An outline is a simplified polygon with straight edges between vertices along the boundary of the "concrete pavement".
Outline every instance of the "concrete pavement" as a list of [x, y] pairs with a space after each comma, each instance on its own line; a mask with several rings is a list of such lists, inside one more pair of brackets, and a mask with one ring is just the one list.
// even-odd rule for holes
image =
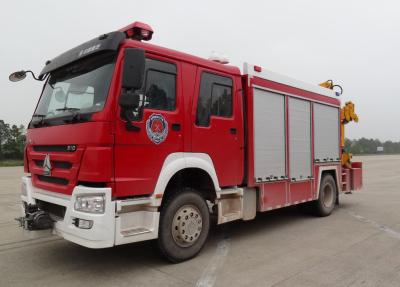
[[102, 250], [90, 250], [55, 237], [47, 231], [37, 232], [28, 232], [18, 228], [13, 218], [20, 215], [19, 193], [22, 168], [0, 168], [0, 286], [181, 286], [389, 286], [400, 286], [400, 156], [367, 156], [358, 158], [364, 162], [364, 190], [357, 194], [340, 196], [340, 205], [330, 217], [318, 218], [303, 214], [295, 207], [258, 215], [253, 222], [236, 222], [214, 228], [204, 249], [195, 259], [179, 264], [170, 264], [159, 255], [152, 241]]

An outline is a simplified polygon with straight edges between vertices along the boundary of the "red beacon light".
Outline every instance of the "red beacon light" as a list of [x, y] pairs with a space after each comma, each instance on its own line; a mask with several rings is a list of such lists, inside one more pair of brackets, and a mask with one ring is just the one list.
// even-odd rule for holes
[[258, 72], [262, 72], [262, 67], [260, 66], [255, 65], [254, 67], [254, 71]]
[[127, 38], [136, 40], [141, 41], [147, 41], [151, 40], [153, 33], [153, 29], [148, 24], [140, 22], [135, 22], [119, 30], [120, 31], [125, 33], [127, 37]]

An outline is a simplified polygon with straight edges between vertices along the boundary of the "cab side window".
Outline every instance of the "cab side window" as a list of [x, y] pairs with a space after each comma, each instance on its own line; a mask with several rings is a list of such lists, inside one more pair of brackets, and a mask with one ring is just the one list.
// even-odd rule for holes
[[142, 119], [144, 109], [151, 109], [167, 111], [174, 111], [176, 108], [176, 78], [177, 70], [176, 65], [167, 62], [146, 58], [145, 79], [143, 86], [139, 92], [140, 96], [140, 100], [138, 108], [132, 111], [134, 120], [138, 121]]
[[145, 108], [171, 111], [175, 110], [176, 98], [176, 75], [156, 70], [148, 70], [146, 78], [145, 99], [144, 106]]
[[228, 117], [228, 118], [232, 116], [233, 103], [232, 98], [232, 86], [233, 86], [231, 78], [221, 76], [210, 73], [204, 72], [201, 76], [200, 90], [198, 99], [196, 119], [196, 125], [201, 126], [209, 126], [210, 122], [210, 116]]

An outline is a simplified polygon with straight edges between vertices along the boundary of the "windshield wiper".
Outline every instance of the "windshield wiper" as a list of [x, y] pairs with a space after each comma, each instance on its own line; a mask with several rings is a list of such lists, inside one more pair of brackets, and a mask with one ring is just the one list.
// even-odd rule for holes
[[79, 108], [65, 107], [64, 108], [60, 108], [55, 110], [56, 111], [77, 111], [81, 110]]
[[32, 118], [33, 117], [38, 117], [43, 118], [47, 116], [43, 114], [33, 114]]
[[73, 118], [67, 119], [62, 120], [67, 123], [81, 122], [84, 119], [81, 119], [81, 114], [79, 113], [80, 109], [79, 108], [65, 107], [64, 108], [60, 108], [55, 110], [56, 111], [67, 111], [71, 112]]
[[65, 107], [64, 108], [60, 108], [55, 110], [56, 111], [67, 111], [71, 112], [72, 116], [72, 118], [70, 119], [64, 119], [64, 122], [69, 123], [76, 122], [80, 120], [80, 115], [78, 111], [80, 110], [79, 108]]

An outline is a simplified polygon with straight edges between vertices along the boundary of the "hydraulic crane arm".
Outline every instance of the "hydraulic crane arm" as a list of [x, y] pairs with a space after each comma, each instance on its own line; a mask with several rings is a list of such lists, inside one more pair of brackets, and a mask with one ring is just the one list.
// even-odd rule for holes
[[345, 128], [344, 126], [351, 121], [358, 122], [359, 119], [357, 114], [355, 113], [354, 104], [350, 101], [345, 103], [345, 105], [341, 110], [340, 118], [341, 124], [341, 145], [342, 151], [343, 149], [341, 161], [342, 165], [347, 167], [350, 165], [350, 161], [352, 157], [352, 154], [347, 152], [343, 150], [344, 149], [345, 141]]
[[[340, 146], [342, 150], [342, 156], [341, 160], [342, 166], [346, 167], [350, 167], [351, 166], [351, 162], [350, 161], [352, 157], [352, 154], [345, 151], [344, 152], [345, 138], [345, 130], [344, 126], [351, 121], [358, 122], [358, 117], [356, 113], [355, 112], [354, 105], [355, 104], [350, 101], [349, 101], [345, 103], [345, 105], [341, 110], [340, 115], [341, 135], [341, 139]], [[341, 92], [337, 93], [339, 95], [343, 93], [343, 88], [339, 85], [335, 85], [332, 80], [328, 80], [324, 82], [319, 84], [322, 88], [323, 87], [330, 89], [339, 88]]]

